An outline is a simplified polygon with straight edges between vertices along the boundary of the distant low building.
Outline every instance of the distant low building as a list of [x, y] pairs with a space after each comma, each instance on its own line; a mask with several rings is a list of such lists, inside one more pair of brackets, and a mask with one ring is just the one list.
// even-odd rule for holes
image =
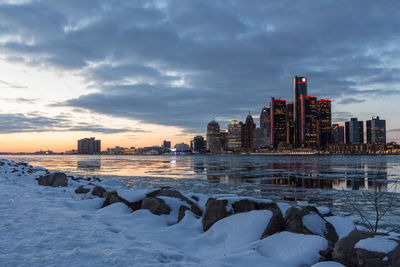
[[164, 140], [162, 146], [166, 148], [171, 148], [171, 141]]
[[176, 150], [176, 152], [191, 152], [191, 149], [189, 145], [184, 143], [178, 143], [180, 144], [176, 144], [174, 147]]
[[97, 140], [93, 137], [89, 138], [85, 138], [77, 141], [77, 153], [80, 154], [100, 154], [101, 152], [101, 140]]

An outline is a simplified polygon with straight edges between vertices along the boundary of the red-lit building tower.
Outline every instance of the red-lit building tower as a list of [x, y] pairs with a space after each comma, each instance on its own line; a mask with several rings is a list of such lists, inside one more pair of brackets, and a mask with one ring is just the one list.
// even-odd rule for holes
[[305, 77], [301, 77], [295, 76], [294, 80], [293, 81], [293, 109], [294, 131], [294, 139], [292, 143], [296, 145], [301, 145], [301, 138], [302, 134], [301, 129], [302, 129], [301, 122], [301, 113], [302, 115], [301, 106], [301, 96], [307, 96], [307, 78]]
[[294, 103], [292, 102], [286, 104], [286, 114], [287, 132], [287, 143], [290, 144], [294, 144], [294, 134], [295, 130], [294, 119]]
[[300, 134], [301, 132], [300, 141], [300, 145], [308, 147], [316, 147], [318, 143], [317, 144], [318, 134], [318, 115], [317, 96], [305, 96], [303, 95], [300, 97], [301, 101], [301, 111]]

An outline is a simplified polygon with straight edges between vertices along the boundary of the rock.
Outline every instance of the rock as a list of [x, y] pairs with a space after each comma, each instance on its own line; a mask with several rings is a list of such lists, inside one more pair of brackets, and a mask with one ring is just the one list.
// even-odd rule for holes
[[180, 222], [184, 217], [187, 210], [189, 210], [191, 209], [187, 207], [182, 205], [181, 207], [180, 205], [178, 216], [178, 222]]
[[333, 245], [338, 239], [338, 235], [332, 224], [325, 220], [316, 208], [311, 206], [307, 206], [302, 208], [292, 207], [287, 210], [285, 216], [286, 226], [285, 230], [296, 233], [309, 234], [314, 234], [319, 235], [327, 239]]
[[189, 204], [191, 208], [190, 209], [196, 216], [200, 217], [202, 214], [202, 212], [200, 208], [191, 200], [182, 195], [179, 191], [172, 189], [169, 187], [164, 187], [159, 190], [157, 190], [146, 195], [148, 197], [153, 197], [151, 198], [162, 196], [176, 198], [181, 200]]
[[199, 198], [196, 196], [191, 196], [192, 199], [196, 201], [199, 201]]
[[156, 215], [169, 214], [171, 210], [169, 206], [161, 199], [153, 197], [147, 197], [143, 199], [141, 203], [141, 209], [146, 209], [150, 211], [152, 213]]
[[75, 191], [76, 194], [85, 194], [91, 191], [89, 190], [91, 189], [86, 188], [82, 185], [78, 187]]
[[278, 209], [270, 209], [273, 213], [273, 215], [263, 234], [262, 235], [261, 239], [282, 231], [285, 230], [286, 223], [280, 210]]
[[103, 187], [99, 186], [95, 186], [92, 191], [92, 195], [97, 196], [101, 198], [103, 198], [105, 193], [107, 192]]
[[130, 203], [124, 199], [119, 196], [117, 192], [113, 191], [115, 192], [107, 192], [103, 194], [103, 198], [104, 196], [106, 199], [103, 204], [102, 208], [106, 207], [106, 206], [119, 202], [121, 202], [128, 206], [129, 206]]
[[68, 185], [68, 181], [67, 177], [64, 173], [60, 172], [54, 172], [56, 173], [47, 174], [49, 175], [39, 177], [38, 182], [38, 184], [43, 186], [47, 186], [60, 187], [58, 186], [67, 187]]
[[246, 199], [242, 199], [242, 200], [237, 201], [233, 203], [232, 202], [232, 207], [234, 211], [234, 213], [248, 212], [256, 209], [256, 206], [254, 202], [250, 200]]
[[203, 230], [206, 231], [216, 222], [228, 216], [228, 212], [227, 212], [226, 208], [228, 201], [226, 200], [218, 200], [211, 198], [207, 201], [205, 212], [202, 220]]
[[[333, 249], [332, 255], [332, 259], [343, 264], [347, 266], [364, 266], [359, 264], [359, 256], [356, 251], [355, 246], [356, 243], [363, 239], [369, 238], [378, 235], [383, 235], [369, 232], [365, 232], [355, 229], [345, 237], [339, 240], [335, 245]], [[360, 255], [364, 253], [359, 252]], [[360, 256], [366, 256], [362, 255]], [[370, 265], [373, 266], [375, 265]]]

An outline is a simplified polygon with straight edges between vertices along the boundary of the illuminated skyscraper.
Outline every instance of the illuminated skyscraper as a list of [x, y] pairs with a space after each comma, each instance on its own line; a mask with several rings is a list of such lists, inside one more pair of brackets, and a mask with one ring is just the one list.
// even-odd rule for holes
[[232, 120], [230, 125], [229, 123], [228, 127], [227, 146], [227, 148], [230, 150], [235, 151], [241, 148], [242, 144], [241, 139], [241, 124], [239, 124], [237, 120]]
[[331, 141], [332, 126], [331, 125], [331, 101], [329, 100], [318, 100], [318, 146], [324, 147], [328, 145]]
[[207, 126], [207, 135], [206, 139], [207, 143], [207, 150], [208, 150], [213, 153], [218, 153], [222, 151], [223, 149], [223, 145], [221, 141], [220, 129], [219, 125], [216, 121], [212, 120]]
[[270, 103], [271, 123], [271, 145], [276, 146], [280, 143], [285, 143], [287, 142], [286, 125], [286, 100], [278, 99], [271, 97]]
[[286, 108], [286, 114], [287, 132], [287, 143], [290, 144], [294, 144], [294, 134], [295, 130], [294, 119], [294, 104], [292, 101], [291, 103], [287, 103]]
[[264, 128], [265, 129], [269, 128], [270, 130], [270, 108], [264, 107], [263, 106], [260, 116], [260, 128]]
[[384, 120], [380, 120], [378, 116], [374, 116], [373, 118], [372, 116], [372, 120], [368, 120], [366, 121], [367, 135], [367, 143], [370, 144], [381, 144], [385, 145], [386, 143], [386, 121]]
[[299, 145], [301, 144], [301, 137], [303, 134], [301, 131], [302, 128], [301, 123], [301, 112], [302, 114], [301, 107], [301, 99], [300, 101], [301, 96], [307, 96], [307, 79], [308, 78], [295, 76], [294, 80], [293, 81], [293, 109], [294, 131], [294, 144]]
[[318, 121], [318, 116], [317, 97], [313, 96], [306, 96], [302, 95], [300, 98], [301, 100], [301, 124], [300, 122], [301, 127], [300, 131], [301, 135], [300, 143], [305, 146], [309, 146], [316, 147], [317, 145], [318, 125], [317, 127]]
[[364, 142], [363, 122], [362, 121], [358, 121], [357, 118], [351, 118], [351, 120], [346, 122], [345, 123], [346, 144], [363, 144]]

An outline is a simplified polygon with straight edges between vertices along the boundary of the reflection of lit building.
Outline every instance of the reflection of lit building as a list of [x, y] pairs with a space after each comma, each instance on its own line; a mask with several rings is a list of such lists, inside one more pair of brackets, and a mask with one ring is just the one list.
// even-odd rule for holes
[[372, 120], [368, 120], [366, 121], [367, 139], [367, 143], [370, 144], [381, 144], [385, 145], [386, 143], [386, 121], [384, 120], [380, 120], [378, 116], [374, 116], [373, 118], [372, 116]]
[[362, 121], [358, 121], [357, 118], [351, 118], [351, 120], [346, 122], [345, 123], [345, 128], [346, 144], [363, 144], [364, 142], [363, 123]]
[[270, 103], [271, 127], [271, 145], [276, 146], [281, 143], [286, 143], [287, 139], [286, 132], [286, 100], [278, 99], [271, 97]]
[[318, 130], [317, 125], [318, 121], [318, 117], [317, 98], [314, 96], [302, 96], [301, 99], [301, 144], [306, 146], [310, 146], [317, 147], [317, 136]]
[[333, 124], [332, 127], [332, 143], [335, 144], [344, 144], [344, 126], [340, 126], [339, 124]]
[[231, 124], [228, 125], [227, 144], [227, 148], [230, 150], [235, 151], [241, 148], [242, 145], [241, 140], [241, 124], [239, 124], [237, 120], [233, 120], [232, 119]]
[[92, 157], [89, 159], [79, 159], [78, 157], [77, 164], [77, 168], [80, 169], [87, 171], [95, 171], [100, 169], [101, 167], [101, 159], [99, 158], [92, 158]]
[[255, 125], [252, 116], [249, 114], [246, 119], [245, 123], [243, 124], [241, 124], [241, 138], [242, 148], [246, 150], [252, 150], [254, 146], [254, 133]]
[[94, 136], [90, 138], [86, 138], [79, 140], [78, 141], [77, 148], [78, 154], [100, 154], [101, 152], [101, 140], [95, 140]]
[[331, 123], [331, 101], [329, 100], [318, 100], [318, 145], [322, 147], [326, 147], [331, 141], [331, 134], [332, 130]]

